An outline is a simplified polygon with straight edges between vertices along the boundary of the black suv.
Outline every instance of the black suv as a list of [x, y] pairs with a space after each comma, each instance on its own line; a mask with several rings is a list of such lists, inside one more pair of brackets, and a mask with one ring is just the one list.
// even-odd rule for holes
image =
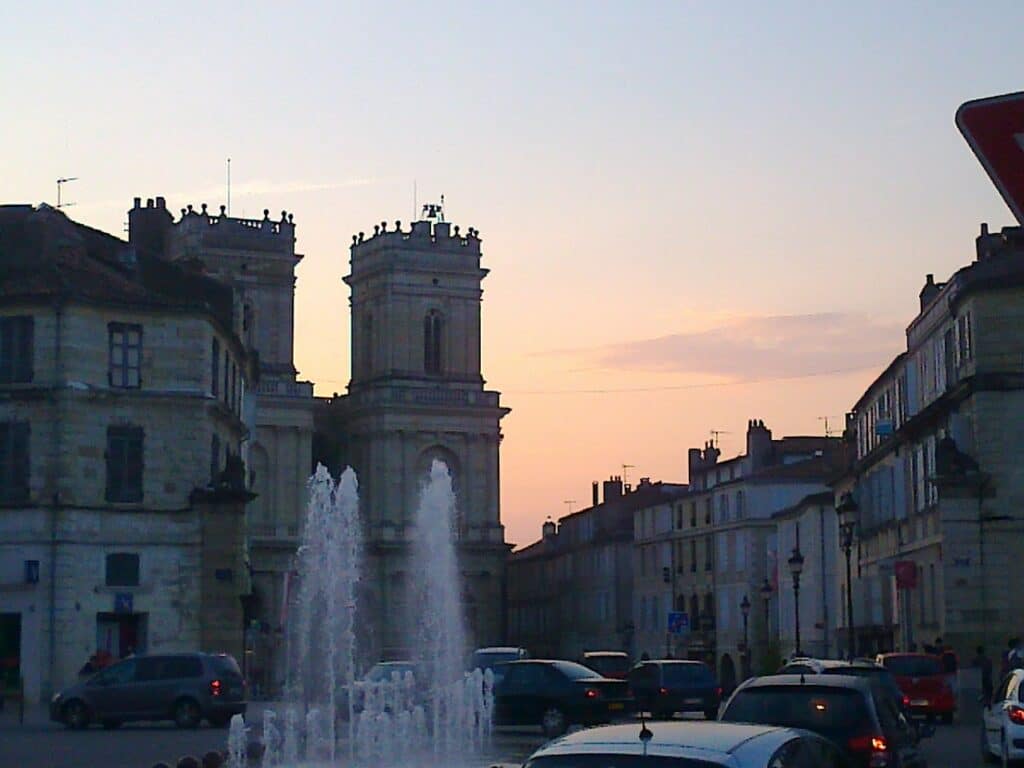
[[702, 712], [710, 721], [716, 718], [722, 692], [711, 669], [703, 662], [680, 660], [651, 660], [640, 663], [631, 670], [628, 680], [639, 709], [651, 712], [653, 717], [661, 719], [671, 718], [675, 712]]
[[917, 747], [913, 733], [889, 695], [868, 679], [832, 674], [789, 674], [754, 678], [743, 683], [729, 699], [720, 717], [722, 721], [782, 726], [803, 729], [817, 733], [844, 747], [855, 764], [864, 768], [925, 768], [925, 762]]
[[164, 655], [150, 655], [127, 658], [56, 694], [50, 702], [50, 718], [75, 729], [84, 728], [96, 720], [108, 729], [128, 721], [172, 720], [181, 728], [195, 728], [204, 717], [212, 726], [225, 727], [234, 714], [244, 714], [246, 710], [244, 679], [234, 658], [227, 654], [184, 653]]

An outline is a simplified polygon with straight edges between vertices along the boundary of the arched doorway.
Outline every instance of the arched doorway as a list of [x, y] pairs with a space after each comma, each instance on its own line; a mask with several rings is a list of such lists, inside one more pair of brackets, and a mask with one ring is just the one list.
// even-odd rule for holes
[[721, 657], [719, 680], [721, 686], [723, 690], [723, 694], [731, 693], [735, 688], [737, 683], [737, 678], [735, 665], [730, 655], [727, 653]]

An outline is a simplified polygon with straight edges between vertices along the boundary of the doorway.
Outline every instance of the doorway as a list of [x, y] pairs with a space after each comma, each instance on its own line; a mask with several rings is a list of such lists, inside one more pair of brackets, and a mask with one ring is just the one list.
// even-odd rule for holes
[[105, 652], [115, 659], [123, 658], [133, 654], [141, 654], [147, 652], [148, 613], [97, 613], [96, 624], [96, 649], [101, 652]]
[[18, 689], [21, 672], [21, 613], [0, 613], [0, 691]]

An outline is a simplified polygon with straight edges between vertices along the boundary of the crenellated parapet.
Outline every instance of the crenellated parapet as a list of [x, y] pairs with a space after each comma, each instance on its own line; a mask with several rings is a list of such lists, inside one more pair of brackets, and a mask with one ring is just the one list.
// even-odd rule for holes
[[383, 221], [373, 227], [373, 234], [368, 236], [363, 231], [352, 236], [351, 252], [353, 257], [392, 248], [427, 250], [479, 256], [481, 239], [477, 229], [470, 227], [463, 234], [458, 225], [452, 225], [448, 222], [423, 220], [412, 223], [410, 230], [403, 230], [401, 221], [394, 221], [394, 228], [389, 230], [387, 221]]

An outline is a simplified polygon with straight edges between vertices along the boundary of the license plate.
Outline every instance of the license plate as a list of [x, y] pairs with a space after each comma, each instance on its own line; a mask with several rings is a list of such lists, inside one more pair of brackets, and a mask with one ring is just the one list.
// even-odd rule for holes
[[608, 710], [624, 710], [625, 705], [621, 702], [613, 702], [608, 704]]
[[913, 706], [927, 706], [931, 703], [926, 699], [914, 699], [909, 703]]
[[704, 701], [700, 698], [689, 698], [685, 700], [685, 705], [701, 705]]

